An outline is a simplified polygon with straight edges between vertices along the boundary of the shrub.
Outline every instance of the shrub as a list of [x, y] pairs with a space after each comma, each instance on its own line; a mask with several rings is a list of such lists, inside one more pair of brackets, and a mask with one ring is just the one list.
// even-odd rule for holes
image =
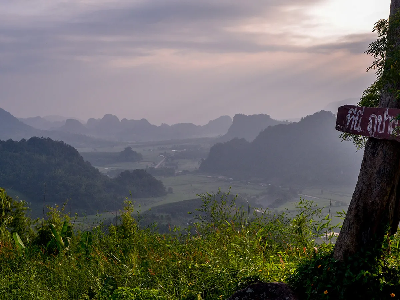
[[292, 275], [287, 280], [299, 294], [305, 299], [369, 299], [373, 300], [388, 299], [392, 298], [400, 294], [399, 241], [399, 235], [389, 237], [387, 234], [383, 248], [376, 247], [370, 251], [362, 251], [351, 257], [346, 258], [344, 261], [336, 261], [333, 257], [333, 247], [322, 248], [310, 258], [303, 260]]

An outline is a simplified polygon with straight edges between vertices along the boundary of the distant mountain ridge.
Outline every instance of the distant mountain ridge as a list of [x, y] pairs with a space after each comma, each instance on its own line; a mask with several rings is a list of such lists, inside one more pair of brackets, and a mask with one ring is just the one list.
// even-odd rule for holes
[[6, 140], [11, 138], [16, 139], [28, 138], [35, 135], [39, 135], [40, 131], [22, 122], [16, 118], [8, 112], [1, 108], [0, 109], [0, 139]]
[[76, 147], [83, 147], [89, 145], [102, 144], [117, 141], [125, 142], [138, 141], [151, 141], [177, 139], [197, 138], [204, 137], [214, 137], [225, 134], [232, 123], [231, 117], [227, 116], [222, 116], [214, 120], [209, 121], [207, 125], [195, 125], [191, 123], [180, 123], [172, 125], [163, 124], [159, 126], [154, 125], [150, 123], [145, 119], [137, 120], [119, 119], [115, 115], [107, 114], [102, 119], [96, 119], [92, 118], [85, 124], [75, 119], [67, 119], [64, 121], [49, 121], [43, 117], [24, 118], [18, 119], [0, 107], [0, 140], [12, 139], [17, 140], [29, 138], [35, 136], [49, 137], [56, 140], [62, 140]]
[[40, 137], [47, 137], [51, 138], [55, 140], [61, 140], [75, 147], [81, 147], [89, 145], [93, 146], [96, 145], [107, 145], [110, 143], [108, 142], [97, 139], [92, 138], [81, 134], [76, 134], [51, 130], [41, 130], [28, 125], [22, 122], [8, 112], [1, 108], [0, 109], [0, 140], [6, 140], [10, 139], [15, 140], [28, 139], [35, 136]]
[[335, 117], [331, 112], [322, 111], [303, 118], [298, 123], [284, 124], [268, 127], [259, 134], [253, 142], [249, 142], [244, 139], [234, 139], [228, 142], [215, 144], [211, 149], [208, 156], [199, 167], [201, 171], [218, 174], [240, 179], [259, 178], [272, 182], [287, 183], [323, 183], [333, 184], [354, 183], [357, 177], [362, 157], [361, 151], [357, 152], [354, 146], [348, 142], [340, 142], [339, 133], [335, 129]]
[[91, 136], [114, 140], [125, 141], [144, 141], [159, 140], [178, 139], [219, 136], [226, 133], [232, 123], [232, 119], [228, 116], [222, 116], [209, 122], [205, 125], [197, 125], [190, 123], [180, 123], [172, 125], [163, 124], [159, 126], [153, 125], [145, 119], [137, 120], [131, 120], [125, 119], [119, 120], [117, 116], [110, 114], [106, 114], [103, 118], [99, 119], [90, 118], [85, 125], [76, 120], [67, 120], [65, 124], [58, 129], [63, 132], [87, 134]]
[[289, 122], [275, 120], [266, 114], [247, 115], [241, 114], [236, 114], [233, 119], [232, 125], [229, 128], [227, 133], [217, 140], [220, 142], [225, 142], [235, 138], [243, 138], [248, 141], [253, 141], [257, 136], [260, 132], [268, 127], [280, 124], [285, 124]]
[[51, 121], [41, 117], [37, 116], [37, 117], [22, 118], [18, 118], [20, 121], [34, 128], [42, 130], [53, 130], [65, 124], [65, 120], [61, 121]]

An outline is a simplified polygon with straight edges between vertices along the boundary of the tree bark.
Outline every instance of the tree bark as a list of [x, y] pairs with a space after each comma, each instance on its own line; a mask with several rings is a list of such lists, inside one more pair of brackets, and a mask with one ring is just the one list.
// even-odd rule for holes
[[[345, 219], [334, 249], [334, 259], [341, 260], [358, 252], [362, 249], [367, 249], [381, 242], [387, 229], [390, 229], [390, 233], [394, 234], [397, 230], [400, 219], [400, 143], [396, 141], [379, 140], [370, 137], [365, 146], [364, 155], [356, 187]], [[400, 103], [390, 91], [391, 90], [388, 86], [382, 93], [379, 105], [379, 107], [400, 108]], [[390, 15], [392, 16], [398, 12], [400, 8], [400, 0], [391, 0]], [[400, 83], [397, 83], [391, 88], [400, 89]], [[395, 40], [395, 45], [400, 48], [400, 40]]]

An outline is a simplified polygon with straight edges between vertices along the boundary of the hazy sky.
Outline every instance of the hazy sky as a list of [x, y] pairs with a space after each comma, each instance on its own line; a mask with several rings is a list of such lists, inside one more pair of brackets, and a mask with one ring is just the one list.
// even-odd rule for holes
[[108, 0], [0, 0], [0, 106], [18, 117], [60, 115], [80, 118], [101, 117], [108, 112], [121, 118], [136, 119], [146, 118], [153, 124], [187, 122], [201, 124], [222, 115], [266, 113], [277, 119], [300, 117], [324, 108], [330, 102], [359, 97], [364, 89], [374, 80], [374, 74], [364, 73], [372, 59], [363, 53], [376, 37], [371, 31], [375, 21], [389, 16], [390, 0]]

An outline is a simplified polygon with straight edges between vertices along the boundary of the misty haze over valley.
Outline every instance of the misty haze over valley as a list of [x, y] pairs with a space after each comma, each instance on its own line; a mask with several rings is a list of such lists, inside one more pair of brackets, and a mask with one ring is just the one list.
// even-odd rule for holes
[[[333, 112], [323, 111], [304, 117], [297, 121], [277, 120], [266, 114], [222, 116], [203, 125], [188, 123], [153, 125], [145, 119], [136, 120], [120, 119], [110, 113], [99, 119], [90, 118], [86, 121], [60, 117], [42, 117], [16, 118], [4, 109], [0, 109], [0, 149], [0, 182], [11, 194], [29, 202], [34, 215], [39, 216], [45, 205], [67, 203], [67, 208], [72, 213], [87, 214], [104, 213], [112, 218], [115, 210], [120, 208], [126, 196], [142, 207], [148, 221], [157, 221], [161, 229], [172, 220], [180, 224], [190, 222], [185, 210], [200, 204], [197, 199], [199, 194], [221, 190], [238, 196], [239, 201], [249, 202], [253, 207], [262, 207], [281, 210], [290, 206], [302, 197], [308, 197], [324, 206], [333, 204], [337, 212], [348, 207], [352, 187], [355, 183], [362, 158], [362, 151], [357, 151], [352, 143], [342, 142], [335, 128], [335, 116]], [[333, 111], [339, 106], [339, 102], [328, 105]], [[171, 209], [175, 203], [182, 203], [181, 209]], [[170, 215], [163, 221], [158, 220], [160, 215]], [[182, 205], [187, 202], [194, 201], [191, 205]]]

